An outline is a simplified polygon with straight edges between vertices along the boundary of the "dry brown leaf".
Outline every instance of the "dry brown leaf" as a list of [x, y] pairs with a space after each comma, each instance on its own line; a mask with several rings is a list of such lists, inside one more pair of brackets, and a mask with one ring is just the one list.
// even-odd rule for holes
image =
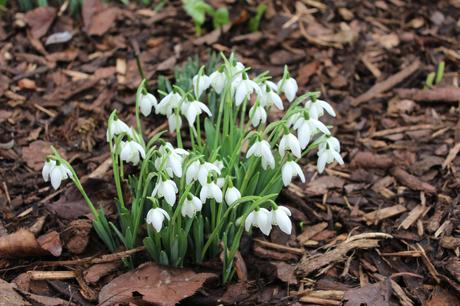
[[158, 305], [174, 305], [185, 298], [193, 295], [209, 279], [216, 277], [216, 275], [211, 273], [196, 273], [191, 270], [171, 267], [165, 267], [152, 263], [147, 263], [140, 266], [136, 269], [128, 272], [114, 279], [101, 289], [99, 296], [99, 302], [101, 306], [137, 300]]
[[16, 292], [15, 288], [17, 288], [18, 287], [14, 284], [9, 283], [1, 279], [0, 280], [0, 305], [5, 306], [22, 306], [31, 305], [29, 302], [24, 299], [21, 295]]
[[329, 176], [325, 175], [327, 176], [322, 176], [310, 182], [305, 189], [306, 194], [311, 196], [322, 195], [328, 192], [329, 189], [338, 188], [342, 188], [345, 182], [344, 180], [338, 177], [334, 176]]
[[390, 304], [391, 285], [390, 278], [386, 280], [378, 283], [367, 285], [361, 288], [353, 289], [346, 291], [344, 295], [344, 300], [346, 300], [344, 306], [359, 306], [363, 305], [382, 306], [389, 306]]
[[297, 279], [295, 275], [296, 266], [294, 265], [289, 264], [285, 262], [276, 262], [272, 261], [271, 263], [276, 267], [276, 274], [278, 278], [279, 279], [284, 282], [288, 284], [295, 285], [298, 283]]
[[29, 25], [31, 34], [34, 39], [38, 39], [42, 37], [42, 36], [46, 34], [49, 28], [55, 19], [57, 10], [53, 7], [49, 6], [39, 7], [32, 10], [26, 13], [25, 18], [26, 23]]
[[435, 288], [431, 297], [426, 303], [425, 306], [459, 306], [460, 302], [458, 298], [450, 293], [448, 290], [437, 286]]
[[112, 262], [96, 264], [95, 264], [83, 272], [83, 275], [86, 282], [91, 283], [96, 283], [103, 277], [114, 271], [118, 270], [121, 266], [119, 261], [116, 261]]
[[83, 18], [84, 22], [84, 31], [90, 35], [102, 35], [108, 31], [113, 25], [120, 12], [118, 8], [114, 7], [110, 7], [106, 4], [105, 4], [100, 0], [87, 0], [83, 2], [82, 13]]
[[59, 233], [55, 231], [52, 231], [48, 233], [41, 236], [37, 238], [37, 241], [41, 248], [50, 252], [52, 255], [57, 257], [61, 255], [62, 251], [62, 246], [60, 238]]
[[51, 145], [47, 142], [41, 140], [37, 140], [33, 142], [28, 146], [23, 148], [22, 152], [22, 156], [23, 160], [27, 163], [27, 166], [36, 171], [38, 171], [42, 169], [44, 161], [47, 155], [52, 153], [51, 149]]

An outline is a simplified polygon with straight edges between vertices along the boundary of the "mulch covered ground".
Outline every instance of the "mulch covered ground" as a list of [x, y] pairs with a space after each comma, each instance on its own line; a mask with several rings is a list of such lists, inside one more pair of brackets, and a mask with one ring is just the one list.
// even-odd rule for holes
[[[24, 14], [14, 8], [1, 12], [0, 35], [0, 246], [0, 305], [112, 304], [119, 301], [112, 293], [123, 288], [125, 296], [170, 305], [190, 295], [182, 304], [242, 304], [277, 305], [306, 303], [320, 305], [460, 305], [460, 210], [459, 179], [460, 123], [459, 119], [460, 5], [459, 1], [317, 1], [266, 1], [268, 8], [258, 32], [248, 31], [248, 19], [255, 14], [257, 3], [239, 4], [228, 1], [232, 25], [213, 32], [211, 24], [206, 24], [203, 36], [196, 38], [193, 25], [178, 2], [172, 1], [159, 12], [133, 4], [127, 7], [116, 4], [106, 6], [95, 0], [87, 0], [80, 17], [73, 18], [58, 9], [40, 8]], [[320, 90], [324, 99], [331, 102], [338, 111], [334, 132], [343, 144], [345, 167], [334, 165], [318, 176], [314, 165], [305, 163], [307, 184], [296, 183], [284, 190], [279, 201], [291, 209], [297, 226], [290, 238], [275, 230], [268, 239], [258, 235], [243, 238], [237, 267], [240, 280], [222, 288], [216, 280], [189, 270], [178, 271], [148, 264], [132, 272], [124, 271], [118, 259], [134, 253], [139, 264], [148, 260], [141, 248], [109, 255], [92, 231], [86, 203], [70, 184], [56, 192], [42, 180], [41, 167], [50, 145], [54, 144], [74, 166], [98, 204], [113, 212], [113, 188], [105, 136], [107, 116], [115, 107], [128, 122], [133, 122], [134, 94], [140, 79], [134, 55], [139, 55], [151, 88], [155, 88], [158, 75], [173, 76], [174, 68], [194, 54], [206, 61], [210, 50], [229, 52], [234, 49], [241, 62], [260, 72], [266, 70], [280, 77], [285, 63], [296, 77], [302, 90]], [[442, 82], [430, 87], [425, 84], [427, 74], [435, 72], [440, 61], [446, 62]], [[150, 133], [164, 123], [164, 117], [148, 118]], [[201, 272], [220, 272], [211, 264], [202, 267], [190, 267]], [[211, 4], [220, 5], [225, 1], [213, 0]]]

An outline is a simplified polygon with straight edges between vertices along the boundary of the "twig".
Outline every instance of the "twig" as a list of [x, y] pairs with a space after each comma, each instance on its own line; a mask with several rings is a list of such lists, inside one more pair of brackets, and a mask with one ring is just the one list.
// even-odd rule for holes
[[378, 95], [387, 91], [392, 88], [405, 79], [411, 75], [419, 69], [421, 65], [421, 63], [417, 58], [412, 64], [395, 74], [391, 76], [385, 80], [376, 84], [363, 94], [352, 100], [352, 106], [357, 106], [361, 104], [370, 100]]
[[443, 88], [421, 89], [396, 89], [396, 92], [399, 97], [403, 99], [408, 99], [416, 101], [427, 101], [432, 102], [436, 101], [447, 102], [453, 102], [455, 103], [460, 101], [460, 88], [456, 87], [445, 87]]
[[279, 251], [283, 251], [294, 254], [298, 255], [302, 255], [305, 253], [303, 249], [298, 248], [294, 248], [278, 244], [265, 241], [258, 239], [254, 239], [254, 241], [262, 246]]
[[134, 254], [145, 250], [146, 249], [142, 246], [133, 249], [111, 254], [108, 254], [97, 257], [89, 257], [72, 260], [58, 261], [50, 261], [42, 262], [41, 265], [46, 266], [67, 266], [76, 265], [91, 264], [111, 262], [123, 258], [128, 257]]

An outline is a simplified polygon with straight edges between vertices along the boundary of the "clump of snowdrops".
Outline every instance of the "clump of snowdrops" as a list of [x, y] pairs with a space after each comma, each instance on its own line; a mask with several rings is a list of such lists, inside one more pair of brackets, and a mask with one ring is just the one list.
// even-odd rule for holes
[[[190, 90], [173, 85], [168, 92], [158, 91], [159, 100], [147, 90], [145, 79], [139, 86], [136, 96], [136, 127], [130, 127], [120, 119], [115, 111], [109, 116], [107, 134], [113, 165], [113, 174], [117, 196], [115, 200], [119, 219], [117, 225], [107, 219], [102, 209], [97, 210], [87, 195], [71, 165], [61, 157], [57, 151], [48, 157], [43, 168], [43, 176], [56, 190], [64, 179], [70, 178], [88, 203], [94, 218], [94, 228], [99, 236], [112, 252], [122, 243], [128, 250], [141, 243], [140, 235], [145, 221], [147, 234], [142, 241], [147, 251], [156, 262], [167, 265], [182, 266], [185, 260], [196, 263], [219, 257], [223, 260], [223, 281], [228, 281], [233, 275], [233, 261], [244, 231], [250, 232], [256, 228], [268, 236], [275, 225], [288, 235], [292, 232], [291, 211], [275, 202], [283, 186], [288, 186], [296, 176], [304, 183], [305, 178], [299, 162], [309, 152], [317, 148], [317, 170], [322, 173], [326, 165], [335, 161], [343, 165], [339, 141], [331, 135], [330, 128], [319, 120], [326, 114], [336, 116], [329, 103], [319, 99], [319, 92], [308, 92], [299, 96], [297, 83], [285, 67], [284, 76], [275, 84], [266, 72], [250, 78], [250, 68], [238, 62], [232, 54], [228, 59], [222, 55], [223, 61], [212, 74], [206, 75], [203, 66], [193, 78]], [[143, 133], [141, 116], [150, 116], [153, 112], [167, 117], [171, 141], [165, 137], [167, 130], [147, 139]], [[275, 108], [283, 112], [278, 121], [268, 122], [268, 113]], [[126, 176], [124, 169], [127, 162], [138, 168], [134, 175]], [[124, 194], [123, 184], [128, 184], [130, 195]]]

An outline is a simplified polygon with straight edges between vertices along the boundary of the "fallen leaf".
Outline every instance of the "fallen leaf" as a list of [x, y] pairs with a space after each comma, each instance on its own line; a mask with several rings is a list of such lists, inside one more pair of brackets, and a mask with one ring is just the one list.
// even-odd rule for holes
[[294, 265], [289, 264], [285, 262], [276, 262], [272, 261], [271, 263], [276, 267], [276, 272], [277, 278], [284, 282], [288, 284], [295, 285], [298, 283], [297, 279], [295, 275], [296, 266]]
[[116, 261], [116, 262], [103, 263], [97, 264], [92, 265], [92, 266], [83, 272], [83, 274], [85, 281], [92, 284], [97, 283], [100, 279], [101, 278], [117, 270], [121, 267], [120, 262]]
[[89, 241], [90, 235], [89, 236], [92, 226], [92, 222], [88, 219], [78, 219], [72, 221], [69, 225], [69, 230], [65, 232], [70, 236], [67, 240], [66, 247], [71, 253], [75, 254], [79, 254], [83, 253], [87, 246]]
[[432, 295], [428, 301], [426, 301], [425, 306], [459, 306], [460, 302], [458, 298], [450, 293], [448, 290], [437, 286], [433, 291]]
[[314, 61], [314, 62], [309, 63], [299, 68], [298, 72], [297, 81], [299, 85], [306, 85], [309, 81], [311, 77], [312, 76], [316, 73], [319, 67], [319, 63], [318, 61]]
[[225, 292], [219, 300], [221, 302], [226, 305], [235, 305], [242, 301], [250, 296], [249, 290], [248, 288], [249, 284], [246, 282], [240, 282], [236, 283], [228, 284], [227, 289]]
[[110, 28], [114, 25], [115, 21], [119, 14], [118, 8], [113, 7], [104, 10], [92, 16], [90, 25], [89, 26], [87, 32], [89, 35], [93, 35], [100, 36], [107, 32]]
[[37, 241], [42, 249], [49, 251], [52, 255], [57, 257], [61, 255], [62, 251], [62, 246], [59, 234], [55, 231], [52, 231], [48, 233], [41, 236], [37, 238]]
[[0, 280], [0, 305], [5, 306], [9, 305], [12, 306], [19, 305], [17, 306], [21, 306], [32, 305], [28, 302], [19, 294], [16, 291], [17, 286], [14, 284], [9, 283], [1, 279]]
[[185, 298], [193, 295], [209, 279], [216, 277], [216, 275], [211, 273], [196, 273], [191, 270], [171, 267], [165, 267], [152, 263], [147, 263], [140, 266], [136, 269], [128, 272], [114, 279], [102, 288], [99, 295], [99, 301], [100, 305], [112, 305], [118, 303], [125, 303], [130, 301], [139, 300], [144, 302], [167, 306], [176, 304]]
[[57, 10], [53, 7], [49, 6], [45, 6], [43, 7], [39, 7], [34, 9], [30, 11], [25, 14], [25, 22], [29, 25], [31, 34], [34, 39], [38, 39], [45, 35], [51, 25], [55, 19]]
[[353, 289], [346, 291], [344, 297], [345, 302], [344, 306], [359, 306], [363, 305], [382, 306], [390, 306], [390, 301], [391, 285], [390, 278], [385, 281], [380, 282], [373, 284], [367, 285], [361, 288]]
[[329, 189], [336, 188], [342, 188], [344, 184], [344, 180], [338, 177], [334, 176], [329, 176], [325, 175], [327, 176], [322, 176], [310, 182], [305, 189], [305, 193], [311, 196], [322, 195], [328, 192]]
[[[47, 142], [41, 140], [37, 140], [32, 142], [29, 146], [22, 148], [22, 156], [23, 160], [27, 163], [27, 166], [36, 171], [38, 171], [42, 169], [44, 161], [47, 155], [52, 153], [51, 149], [51, 145]], [[66, 155], [59, 149], [60, 154], [64, 154], [62, 157]]]

